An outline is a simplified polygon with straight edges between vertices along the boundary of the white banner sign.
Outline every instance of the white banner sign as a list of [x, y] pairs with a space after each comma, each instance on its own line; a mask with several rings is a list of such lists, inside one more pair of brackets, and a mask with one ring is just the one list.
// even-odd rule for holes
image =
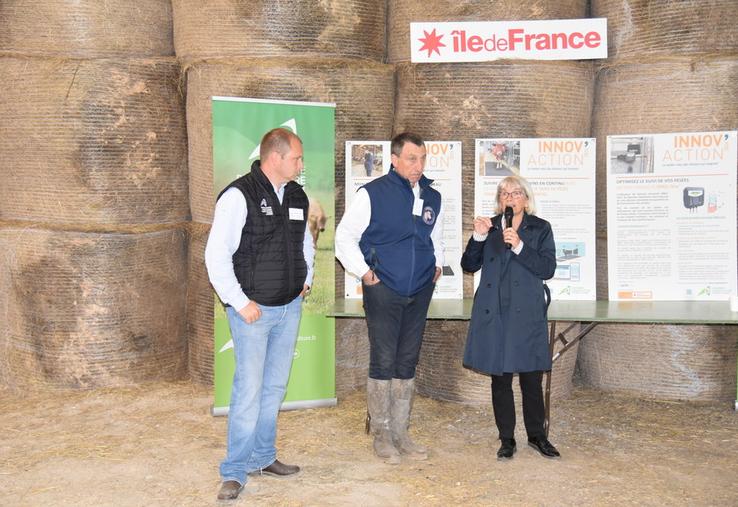
[[[448, 142], [426, 141], [427, 156], [424, 174], [435, 182], [431, 185], [442, 194], [442, 212], [444, 232], [445, 260], [442, 276], [437, 283], [433, 298], [454, 299], [463, 299], [463, 275], [459, 265], [462, 252], [461, 221], [461, 163], [462, 155], [460, 142]], [[391, 163], [390, 141], [346, 141], [345, 189], [346, 207], [347, 209], [357, 190], [370, 181], [388, 173]], [[361, 281], [347, 272], [345, 278], [345, 298], [361, 298]]]
[[[595, 213], [595, 180], [596, 146], [594, 138], [550, 138], [504, 139], [475, 139], [475, 216], [496, 216], [496, 194], [498, 184], [504, 177], [515, 174], [523, 177], [531, 184], [537, 207], [536, 215], [550, 222], [553, 230], [556, 247], [557, 268], [553, 279], [547, 281], [553, 298], [559, 300], [596, 300]], [[479, 278], [478, 272], [475, 278], [475, 288]]]
[[610, 300], [726, 300], [737, 290], [736, 249], [736, 200], [737, 132], [682, 133], [607, 136], [608, 283]]
[[607, 58], [607, 18], [587, 18], [582, 19], [485, 22], [427, 22], [411, 23], [410, 31], [411, 43], [411, 61], [417, 63], [465, 62], [477, 62], [504, 59], [573, 60]]

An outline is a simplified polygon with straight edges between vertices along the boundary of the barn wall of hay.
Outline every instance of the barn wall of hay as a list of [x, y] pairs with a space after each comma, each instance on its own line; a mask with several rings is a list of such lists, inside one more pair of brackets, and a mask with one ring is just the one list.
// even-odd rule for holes
[[184, 230], [176, 229], [134, 234], [64, 231], [8, 226], [0, 228], [0, 315], [4, 315], [0, 339], [0, 383], [17, 388], [36, 385], [82, 388], [131, 384], [154, 380], [169, 380], [181, 377], [186, 368], [183, 344], [186, 267]]
[[110, 0], [105, 2], [49, 0], [41, 3], [11, 0], [0, 2], [0, 165], [0, 315], [5, 316], [0, 337], [0, 383], [16, 388], [32, 385], [81, 388], [135, 384], [146, 381], [179, 379], [186, 373], [185, 308], [186, 283], [186, 238], [182, 223], [189, 219], [184, 104], [179, 78], [179, 66], [173, 56], [171, 5], [168, 0], [155, 0], [141, 4]]
[[172, 34], [172, 8], [170, 0], [148, 0], [144, 2], [134, 2], [122, 0], [50, 0], [38, 1], [16, 0], [3, 0], [0, 5], [0, 50], [26, 55], [92, 58], [113, 57], [170, 56], [174, 54]]
[[[683, 2], [643, 0], [479, 1], [368, 0], [276, 2], [265, 0], [152, 0], [147, 2], [46, 0], [42, 2], [6, 0], [0, 3], [0, 281], [0, 314], [9, 322], [0, 332], [0, 382], [15, 386], [26, 384], [89, 387], [180, 377], [187, 368], [194, 381], [212, 383], [212, 295], [202, 257], [213, 210], [210, 96], [223, 95], [336, 103], [336, 221], [342, 216], [344, 196], [344, 140], [386, 139], [403, 130], [415, 130], [428, 139], [463, 141], [463, 230], [469, 237], [473, 215], [473, 140], [478, 137], [596, 136], [598, 141], [597, 208], [598, 298], [607, 298], [605, 178], [604, 137], [609, 134], [738, 129], [738, 32], [735, 27], [738, 5], [734, 0]], [[578, 354], [583, 381], [590, 386], [669, 398], [727, 399], [734, 388], [736, 345], [727, 327], [600, 325], [582, 343]], [[409, 56], [409, 22], [421, 21], [583, 18], [608, 17], [610, 58], [597, 62], [542, 62], [504, 61], [476, 64], [411, 64]], [[466, 322], [430, 321], [418, 371], [418, 390], [437, 398], [488, 403], [488, 379], [460, 368]], [[336, 342], [338, 394], [364, 386], [368, 360], [366, 329], [363, 319], [338, 319]], [[554, 396], [564, 395], [571, 389], [574, 349], [555, 367]], [[343, 270], [336, 269], [336, 294], [343, 294]], [[41, 315], [33, 312], [40, 302], [54, 311]], [[465, 297], [472, 297], [472, 280], [465, 277]], [[36, 288], [43, 297], [33, 300], [28, 288]]]
[[117, 224], [162, 224], [183, 222], [188, 219], [186, 155], [186, 139], [183, 98], [179, 92], [179, 66], [172, 57], [111, 59], [66, 59], [35, 57], [0, 57], [0, 75], [3, 81], [3, 96], [0, 102], [0, 152], [6, 169], [0, 173], [0, 217], [7, 220], [22, 220], [111, 227]]
[[172, 0], [174, 11], [174, 39], [177, 57], [187, 61], [209, 58], [239, 57], [262, 58], [275, 58], [299, 56], [329, 58], [355, 58], [381, 61], [384, 56], [385, 24], [385, 1], [371, 0], [347, 0], [327, 2], [323, 0], [280, 1], [266, 0], [216, 0], [205, 2], [198, 0]]
[[[610, 58], [598, 70], [592, 134], [597, 138], [597, 291], [599, 299], [607, 299], [606, 136], [620, 134], [732, 130], [738, 128], [738, 35], [733, 20], [738, 13], [738, 2], [714, 0], [702, 2], [649, 2], [637, 0], [592, 0], [592, 16], [608, 18]], [[730, 400], [735, 396], [736, 345], [735, 331], [728, 327], [713, 326], [635, 325], [598, 325], [582, 343], [579, 352], [579, 367], [584, 384], [607, 390], [622, 390], [658, 398]]]

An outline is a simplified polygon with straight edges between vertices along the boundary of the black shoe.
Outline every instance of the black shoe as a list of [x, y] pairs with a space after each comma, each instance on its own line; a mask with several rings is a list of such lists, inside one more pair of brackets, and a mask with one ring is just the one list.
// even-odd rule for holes
[[509, 439], [505, 438], [501, 438], [501, 446], [497, 452], [497, 460], [507, 460], [511, 459], [516, 451], [516, 443], [514, 438]]
[[235, 500], [243, 489], [243, 485], [237, 481], [233, 480], [223, 481], [217, 497], [219, 501], [220, 500]]
[[278, 460], [275, 460], [273, 463], [257, 472], [255, 474], [269, 475], [277, 477], [283, 477], [293, 475], [300, 471], [300, 467], [296, 465], [289, 465], [282, 463]]
[[555, 458], [560, 458], [560, 454], [556, 448], [544, 437], [528, 437], [528, 445], [538, 451], [543, 457], [556, 459]]

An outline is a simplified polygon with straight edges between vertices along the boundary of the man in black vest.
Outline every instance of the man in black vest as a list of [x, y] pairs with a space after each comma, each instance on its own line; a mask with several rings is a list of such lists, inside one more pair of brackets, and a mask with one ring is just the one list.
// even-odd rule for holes
[[235, 366], [228, 420], [227, 455], [219, 467], [223, 482], [218, 497], [219, 501], [237, 498], [247, 480], [247, 474], [254, 472], [280, 476], [292, 475], [300, 471], [298, 466], [284, 464], [277, 460], [275, 442], [278, 410], [285, 394], [299, 326], [302, 300], [312, 282], [313, 242], [307, 226], [308, 199], [301, 186], [294, 181], [303, 169], [303, 150], [300, 138], [286, 129], [274, 129], [263, 137], [260, 147], [260, 160], [253, 162], [250, 173], [234, 181], [219, 195], [205, 254], [205, 259], [210, 281], [224, 304], [233, 340]]

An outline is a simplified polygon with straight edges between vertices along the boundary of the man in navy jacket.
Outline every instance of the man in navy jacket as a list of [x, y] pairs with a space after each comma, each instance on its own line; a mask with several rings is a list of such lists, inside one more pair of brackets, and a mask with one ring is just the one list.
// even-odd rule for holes
[[392, 166], [387, 174], [360, 188], [336, 229], [336, 254], [346, 270], [362, 279], [362, 292], [370, 344], [370, 360], [367, 399], [376, 456], [398, 464], [400, 453], [418, 459], [427, 459], [427, 451], [409, 438], [407, 431], [414, 392], [414, 379], [429, 305], [443, 262], [441, 194], [431, 187], [432, 181], [423, 176], [427, 150], [421, 137], [411, 133], [403, 133], [396, 136], [391, 143]]

